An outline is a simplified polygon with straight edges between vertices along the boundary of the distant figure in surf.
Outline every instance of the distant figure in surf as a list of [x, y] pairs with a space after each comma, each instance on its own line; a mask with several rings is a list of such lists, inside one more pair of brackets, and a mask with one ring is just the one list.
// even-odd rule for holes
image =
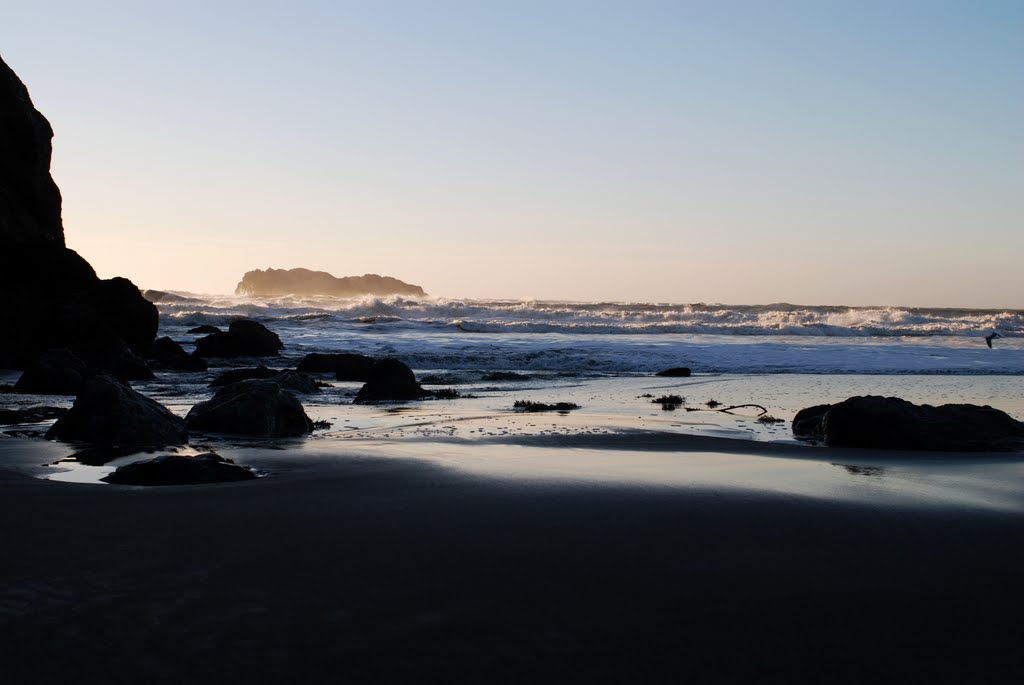
[[985, 336], [985, 340], [989, 348], [993, 348], [992, 341], [996, 338], [1003, 337], [996, 332], [993, 332], [989, 335]]

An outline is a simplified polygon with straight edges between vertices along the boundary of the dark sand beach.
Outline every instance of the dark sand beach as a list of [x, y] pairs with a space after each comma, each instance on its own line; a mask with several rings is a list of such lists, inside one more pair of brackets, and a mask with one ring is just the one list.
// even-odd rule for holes
[[[272, 475], [249, 483], [151, 488], [62, 483], [31, 478], [51, 443], [7, 439], [0, 479], [0, 517], [4, 524], [0, 618], [6, 683], [360, 682], [735, 682], [784, 678], [802, 682], [1013, 682], [1019, 673], [1020, 578], [1024, 575], [1024, 514], [1019, 506], [982, 507], [896, 497], [878, 501], [807, 496], [766, 489], [472, 474], [467, 470], [411, 458], [314, 454], [286, 446], [233, 452]], [[742, 452], [770, 463], [787, 463], [795, 448], [747, 442]], [[804, 450], [800, 461], [835, 473], [836, 483], [872, 472], [837, 468]], [[862, 459], [906, 464], [930, 458], [848, 451]], [[720, 458], [739, 452], [736, 441], [711, 445]]]

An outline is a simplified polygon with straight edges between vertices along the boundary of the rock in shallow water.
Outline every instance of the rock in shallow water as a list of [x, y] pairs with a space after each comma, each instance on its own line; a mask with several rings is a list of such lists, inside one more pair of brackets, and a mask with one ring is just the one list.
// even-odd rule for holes
[[1004, 451], [1024, 448], [1024, 422], [1017, 421], [1004, 412], [991, 407], [965, 404], [949, 404], [940, 406], [916, 405], [900, 398], [875, 396], [857, 396], [833, 405], [819, 405], [802, 410], [793, 418], [793, 432], [798, 437], [817, 439], [830, 446], [936, 451]]
[[152, 368], [175, 371], [194, 372], [206, 371], [208, 367], [206, 361], [199, 357], [194, 357], [185, 352], [179, 343], [166, 336], [154, 340], [145, 357]]
[[284, 346], [277, 335], [258, 322], [247, 320], [239, 320], [231, 323], [227, 332], [213, 333], [197, 341], [194, 356], [201, 357], [277, 356]]
[[311, 432], [313, 427], [300, 402], [289, 392], [276, 383], [268, 380], [247, 380], [231, 384], [223, 388], [210, 400], [196, 404], [189, 412], [185, 419], [189, 430], [204, 431], [271, 438], [297, 436]]
[[18, 392], [38, 394], [57, 394], [76, 395], [91, 374], [85, 363], [67, 349], [51, 349], [32, 362], [15, 384], [14, 389]]
[[389, 358], [378, 361], [371, 371], [369, 379], [357, 394], [354, 403], [363, 404], [387, 401], [401, 401], [422, 399], [432, 394], [428, 391], [424, 390], [416, 380], [414, 373], [407, 365], [397, 359]]
[[666, 369], [656, 373], [655, 375], [661, 377], [687, 377], [691, 376], [691, 369], [687, 367], [674, 367], [672, 368]]
[[47, 433], [47, 438], [83, 442], [106, 446], [125, 446], [158, 447], [188, 443], [188, 434], [184, 421], [155, 401], [141, 394], [110, 376], [100, 375], [90, 379], [84, 384], [71, 409], [54, 424]]
[[351, 353], [336, 353], [332, 354], [312, 353], [302, 359], [297, 367], [298, 371], [313, 373], [334, 373], [337, 381], [352, 381], [367, 382], [376, 362], [374, 358], [363, 355]]
[[148, 486], [201, 484], [231, 482], [254, 479], [257, 475], [249, 469], [235, 464], [230, 460], [211, 452], [192, 457], [177, 455], [163, 455], [151, 460], [133, 463], [119, 468], [113, 473], [101, 479], [109, 483]]
[[320, 392], [321, 388], [313, 377], [306, 373], [287, 369], [283, 370], [272, 369], [262, 365], [258, 367], [239, 369], [232, 369], [221, 374], [210, 383], [208, 387], [224, 387], [241, 381], [254, 379], [271, 381], [285, 389], [297, 394], [310, 394]]
[[231, 369], [220, 374], [209, 383], [209, 387], [224, 387], [244, 380], [261, 379], [268, 379], [282, 372], [280, 369], [273, 369], [263, 365], [255, 367], [236, 369]]

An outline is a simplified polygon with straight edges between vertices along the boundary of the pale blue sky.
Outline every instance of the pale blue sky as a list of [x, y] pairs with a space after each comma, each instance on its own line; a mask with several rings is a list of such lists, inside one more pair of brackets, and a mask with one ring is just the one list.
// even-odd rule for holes
[[305, 266], [343, 275], [377, 272], [396, 276], [446, 296], [566, 299], [1024, 307], [1024, 2], [168, 2], [51, 2], [4, 7], [0, 50], [56, 129], [53, 172], [63, 192], [66, 239], [105, 275], [126, 274], [141, 286], [228, 293], [248, 268]]

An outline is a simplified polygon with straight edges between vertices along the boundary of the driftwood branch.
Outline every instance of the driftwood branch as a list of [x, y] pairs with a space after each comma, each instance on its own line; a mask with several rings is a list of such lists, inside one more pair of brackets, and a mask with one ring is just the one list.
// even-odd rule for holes
[[694, 407], [695, 408], [685, 407], [686, 411], [712, 411], [728, 413], [732, 413], [732, 410], [750, 407], [756, 408], [760, 410], [759, 416], [766, 414], [768, 410], [764, 407], [760, 405], [751, 403], [735, 405], [722, 408], [708, 408], [706, 409]]

